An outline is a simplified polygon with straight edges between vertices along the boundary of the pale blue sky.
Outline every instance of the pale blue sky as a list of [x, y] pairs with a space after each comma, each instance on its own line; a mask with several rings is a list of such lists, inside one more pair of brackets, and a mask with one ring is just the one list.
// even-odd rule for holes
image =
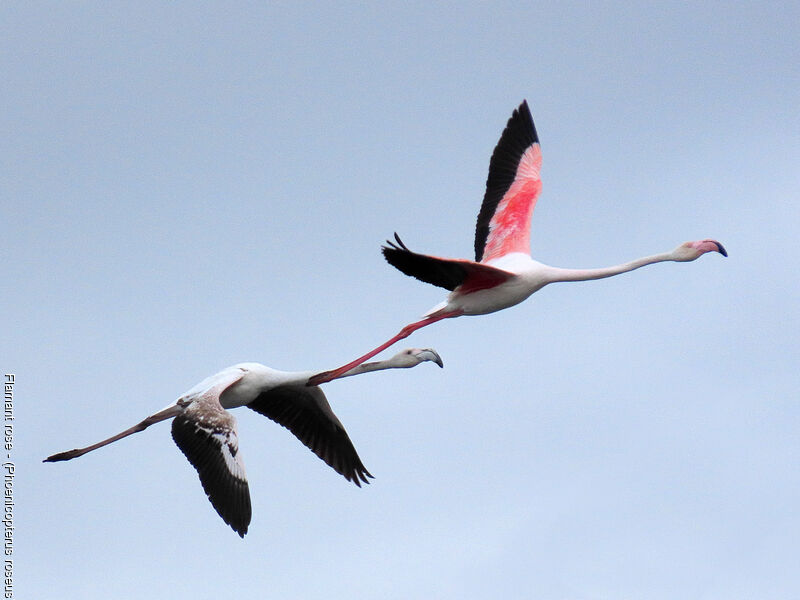
[[[0, 369], [17, 375], [15, 584], [18, 597], [72, 599], [343, 598], [787, 599], [800, 597], [800, 405], [798, 401], [800, 84], [797, 3], [642, 4], [612, 3], [333, 4], [25, 2], [0, 8], [3, 277]], [[235, 411], [255, 509], [250, 531], [243, 541], [216, 516], [164, 424], [71, 463], [41, 464], [42, 457], [108, 436], [164, 406], [205, 376], [244, 359], [286, 369], [330, 368], [365, 352], [442, 299], [442, 290], [409, 279], [384, 263], [378, 246], [396, 230], [414, 250], [468, 258], [491, 150], [512, 110], [525, 97], [530, 105], [543, 146], [543, 189], [532, 227], [533, 257], [561, 267], [598, 267], [673, 248], [682, 241], [712, 237], [724, 243], [731, 257], [707, 256], [694, 263], [659, 265], [610, 280], [551, 286], [518, 307], [489, 316], [441, 323], [414, 334], [407, 345], [434, 346], [446, 364], [334, 382], [325, 390], [375, 481], [362, 490], [350, 485], [275, 424], [244, 408]]]

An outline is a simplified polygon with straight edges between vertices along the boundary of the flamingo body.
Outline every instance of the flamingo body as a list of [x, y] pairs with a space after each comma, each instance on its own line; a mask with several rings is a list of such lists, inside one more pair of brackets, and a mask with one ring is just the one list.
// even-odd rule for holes
[[521, 253], [512, 253], [493, 260], [486, 264], [507, 274], [502, 280], [492, 285], [484, 285], [482, 281], [468, 280], [450, 292], [446, 300], [426, 312], [425, 317], [448, 312], [459, 312], [463, 315], [469, 316], [489, 314], [521, 303], [531, 295], [549, 282], [549, 268]]
[[597, 269], [566, 269], [548, 266], [532, 259], [530, 255], [530, 221], [541, 190], [540, 174], [542, 158], [539, 140], [527, 102], [523, 101], [513, 112], [492, 154], [483, 202], [478, 214], [475, 233], [475, 260], [442, 258], [413, 252], [395, 235], [395, 240], [382, 247], [383, 255], [390, 264], [405, 274], [450, 291], [447, 299], [424, 314], [423, 319], [407, 325], [394, 337], [361, 357], [335, 370], [319, 374], [311, 378], [310, 383], [319, 384], [338, 376], [420, 328], [446, 318], [487, 314], [518, 304], [543, 287], [554, 282], [583, 281], [613, 276], [651, 264], [668, 261], [684, 262], [691, 261], [708, 252], [728, 253], [718, 241], [707, 239], [682, 244], [672, 251], [645, 257], [619, 265]]
[[[207, 497], [222, 519], [242, 537], [247, 533], [252, 514], [248, 481], [241, 452], [235, 418], [226, 410], [246, 406], [283, 426], [334, 470], [359, 487], [373, 477], [364, 466], [341, 422], [333, 412], [322, 390], [307, 382], [316, 373], [312, 371], [296, 372], [280, 371], [257, 363], [239, 363], [204, 379], [171, 404], [132, 427], [93, 445], [55, 454], [47, 458], [44, 462], [56, 462], [70, 460], [143, 430], [158, 422], [172, 418], [172, 437], [176, 444], [196, 470]], [[407, 349], [384, 361], [362, 364], [341, 376], [349, 376], [386, 369], [410, 368], [428, 360], [442, 366], [440, 356], [432, 349]]]

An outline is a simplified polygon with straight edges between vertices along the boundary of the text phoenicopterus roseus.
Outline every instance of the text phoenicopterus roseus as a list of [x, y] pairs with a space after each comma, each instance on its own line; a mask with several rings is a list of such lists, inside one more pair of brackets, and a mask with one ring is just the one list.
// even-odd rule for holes
[[[172, 418], [172, 438], [197, 471], [202, 485], [212, 505], [225, 522], [243, 538], [251, 519], [251, 505], [248, 482], [239, 448], [236, 421], [226, 409], [247, 406], [285, 427], [333, 469], [358, 486], [372, 476], [364, 466], [342, 424], [332, 410], [320, 387], [306, 385], [313, 372], [289, 372], [276, 370], [257, 363], [241, 363], [223, 370], [203, 380], [166, 408], [148, 417], [136, 425], [112, 437], [87, 447], [59, 453], [49, 457], [43, 462], [53, 462], [69, 460], [143, 430], [157, 422]], [[342, 374], [343, 377], [387, 369], [410, 368], [426, 361], [432, 361], [442, 367], [442, 360], [434, 349], [407, 349], [387, 360], [363, 364]]]
[[365, 355], [335, 370], [319, 374], [311, 378], [309, 384], [320, 384], [335, 378], [420, 328], [444, 319], [467, 315], [489, 314], [515, 305], [550, 283], [600, 279], [624, 273], [647, 265], [666, 261], [689, 262], [712, 250], [727, 257], [727, 253], [719, 242], [709, 239], [684, 243], [669, 252], [648, 256], [615, 266], [592, 269], [568, 269], [552, 267], [534, 260], [530, 257], [530, 220], [541, 189], [540, 171], [541, 153], [539, 141], [527, 102], [523, 102], [513, 113], [492, 154], [483, 202], [478, 215], [475, 238], [475, 260], [439, 258], [410, 251], [397, 236], [381, 249], [387, 261], [405, 274], [451, 291], [447, 299], [427, 312], [422, 319], [406, 326], [395, 336]]

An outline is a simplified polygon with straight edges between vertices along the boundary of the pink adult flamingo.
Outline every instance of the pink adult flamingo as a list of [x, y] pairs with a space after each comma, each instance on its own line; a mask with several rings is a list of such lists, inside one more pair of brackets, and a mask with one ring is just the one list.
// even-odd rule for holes
[[712, 251], [728, 256], [720, 242], [708, 239], [683, 243], [672, 251], [648, 256], [615, 266], [593, 269], [568, 269], [552, 267], [534, 260], [530, 256], [530, 220], [541, 189], [540, 171], [541, 153], [539, 141], [527, 102], [523, 102], [513, 113], [492, 154], [483, 202], [478, 215], [475, 238], [475, 260], [442, 258], [411, 252], [395, 233], [396, 243], [389, 241], [382, 251], [387, 261], [405, 274], [451, 291], [446, 300], [425, 313], [422, 319], [405, 326], [399, 333], [367, 354], [337, 369], [312, 377], [308, 384], [320, 384], [335, 378], [420, 328], [444, 319], [467, 315], [487, 314], [516, 305], [549, 283], [600, 279], [620, 274], [651, 264], [667, 261], [688, 262]]
[[[70, 460], [145, 429], [158, 422], [172, 418], [172, 438], [197, 471], [202, 485], [212, 505], [225, 522], [242, 537], [246, 534], [251, 518], [251, 504], [248, 483], [239, 447], [236, 420], [225, 409], [247, 406], [285, 427], [333, 469], [358, 486], [372, 476], [364, 466], [342, 424], [333, 412], [322, 390], [315, 386], [307, 387], [307, 380], [316, 372], [289, 372], [276, 370], [257, 363], [241, 363], [223, 370], [201, 381], [173, 403], [130, 428], [95, 444], [49, 456], [44, 463]], [[431, 360], [442, 367], [441, 357], [432, 349], [407, 349], [384, 361], [363, 364], [342, 374], [342, 377], [385, 369], [410, 368]]]

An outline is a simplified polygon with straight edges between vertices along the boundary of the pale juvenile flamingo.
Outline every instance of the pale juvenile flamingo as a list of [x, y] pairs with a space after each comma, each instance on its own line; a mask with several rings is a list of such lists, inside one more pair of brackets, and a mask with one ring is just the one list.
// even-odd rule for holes
[[[248, 483], [238, 443], [238, 437], [235, 418], [225, 410], [246, 405], [286, 428], [333, 469], [358, 486], [372, 476], [364, 466], [342, 424], [333, 412], [320, 387], [307, 385], [308, 380], [315, 372], [289, 372], [276, 370], [257, 363], [241, 363], [223, 370], [203, 380], [167, 407], [121, 433], [87, 447], [54, 454], [43, 462], [53, 462], [69, 460], [143, 430], [157, 422], [172, 418], [172, 438], [197, 471], [202, 485], [212, 505], [225, 522], [243, 538], [251, 521], [251, 504]], [[341, 375], [345, 377], [386, 369], [410, 368], [429, 360], [443, 367], [441, 359], [434, 349], [407, 349], [387, 360], [363, 364]]]
[[381, 249], [387, 261], [402, 272], [425, 282], [450, 290], [447, 299], [427, 312], [422, 319], [406, 326], [395, 336], [365, 355], [335, 370], [313, 376], [308, 384], [320, 384], [335, 378], [420, 328], [444, 319], [467, 315], [487, 314], [516, 305], [549, 283], [598, 279], [625, 273], [649, 264], [667, 261], [688, 262], [712, 251], [728, 256], [721, 243], [709, 239], [683, 243], [672, 251], [640, 258], [617, 266], [594, 269], [567, 269], [548, 266], [532, 259], [530, 255], [530, 220], [541, 189], [540, 171], [541, 153], [539, 141], [527, 102], [523, 101], [511, 116], [491, 157], [484, 199], [478, 215], [475, 238], [475, 260], [439, 258], [410, 251], [397, 236]]

